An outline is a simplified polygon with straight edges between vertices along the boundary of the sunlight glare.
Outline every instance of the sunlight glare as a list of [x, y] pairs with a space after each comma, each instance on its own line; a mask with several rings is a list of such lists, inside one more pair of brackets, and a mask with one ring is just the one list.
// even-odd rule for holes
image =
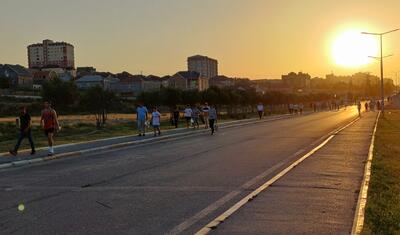
[[341, 33], [335, 40], [332, 47], [332, 54], [333, 58], [337, 64], [346, 67], [357, 67], [371, 63], [373, 59], [372, 59], [367, 56], [377, 56], [379, 49], [378, 39], [373, 36], [365, 35], [361, 34], [361, 30], [350, 30]]

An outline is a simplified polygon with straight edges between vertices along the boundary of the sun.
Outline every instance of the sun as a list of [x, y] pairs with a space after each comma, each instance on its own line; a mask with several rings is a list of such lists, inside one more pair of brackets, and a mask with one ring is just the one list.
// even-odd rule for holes
[[343, 32], [337, 36], [333, 43], [332, 48], [332, 55], [335, 63], [341, 66], [348, 67], [359, 67], [368, 64], [372, 62], [372, 59], [368, 56], [375, 56], [378, 54], [379, 48], [378, 40], [371, 36], [361, 34], [361, 30], [349, 30]]

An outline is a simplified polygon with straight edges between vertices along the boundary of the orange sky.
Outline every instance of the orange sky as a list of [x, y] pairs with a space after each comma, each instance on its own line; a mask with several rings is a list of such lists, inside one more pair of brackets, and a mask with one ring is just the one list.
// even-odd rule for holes
[[[218, 59], [220, 73], [230, 76], [255, 78], [279, 78], [281, 74], [296, 71], [308, 72], [313, 76], [324, 76], [328, 73], [347, 74], [360, 71], [378, 74], [379, 66], [377, 62], [364, 66], [351, 69], [336, 65], [331, 54], [332, 43], [340, 32], [350, 29], [370, 31], [386, 31], [400, 26], [400, 1], [396, 0], [346, 0], [211, 0], [82, 0], [71, 0], [67, 2], [59, 0], [2, 0], [0, 11], [0, 63], [18, 63], [27, 66], [26, 45], [39, 42], [46, 38], [73, 43], [75, 47], [76, 66], [93, 66], [102, 71], [118, 72], [125, 70], [131, 73], [139, 73], [160, 75], [171, 74], [186, 68], [186, 57], [195, 54], [203, 54]], [[385, 77], [393, 77], [395, 71], [400, 71], [400, 32], [386, 36], [385, 41], [384, 53], [396, 55], [385, 62]]]

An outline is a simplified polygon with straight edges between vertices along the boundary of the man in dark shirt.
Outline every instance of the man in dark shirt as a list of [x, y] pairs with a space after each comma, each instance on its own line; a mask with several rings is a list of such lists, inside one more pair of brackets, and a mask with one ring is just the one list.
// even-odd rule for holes
[[31, 148], [31, 155], [35, 154], [35, 149], [33, 140], [31, 132], [31, 118], [28, 112], [27, 111], [26, 107], [21, 107], [21, 112], [19, 118], [19, 122], [17, 118], [17, 125], [19, 126], [20, 132], [18, 138], [17, 144], [15, 146], [13, 150], [10, 150], [10, 154], [15, 155], [13, 156], [17, 155], [17, 153], [22, 141], [24, 138], [28, 138]]
[[177, 128], [178, 128], [179, 119], [180, 115], [180, 112], [177, 106], [176, 106], [174, 111], [173, 112], [173, 121], [176, 129]]

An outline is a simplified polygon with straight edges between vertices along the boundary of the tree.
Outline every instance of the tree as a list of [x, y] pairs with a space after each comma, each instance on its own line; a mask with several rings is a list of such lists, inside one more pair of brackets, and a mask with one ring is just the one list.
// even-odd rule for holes
[[103, 127], [106, 122], [107, 118], [107, 112], [112, 106], [117, 104], [118, 100], [115, 93], [105, 90], [101, 86], [96, 86], [90, 88], [83, 93], [81, 100], [81, 105], [88, 111], [92, 114], [95, 115], [97, 128]]
[[52, 102], [53, 106], [60, 110], [66, 110], [71, 105], [75, 103], [79, 98], [79, 94], [76, 85], [71, 81], [63, 81], [58, 78], [52, 80], [44, 83], [42, 89], [41, 95], [43, 100]]
[[178, 89], [170, 88], [162, 88], [160, 92], [160, 99], [162, 104], [167, 106], [170, 108], [172, 108], [177, 105], [182, 103], [182, 91]]
[[10, 84], [8, 79], [3, 77], [0, 77], [0, 89], [6, 89], [10, 88]]

